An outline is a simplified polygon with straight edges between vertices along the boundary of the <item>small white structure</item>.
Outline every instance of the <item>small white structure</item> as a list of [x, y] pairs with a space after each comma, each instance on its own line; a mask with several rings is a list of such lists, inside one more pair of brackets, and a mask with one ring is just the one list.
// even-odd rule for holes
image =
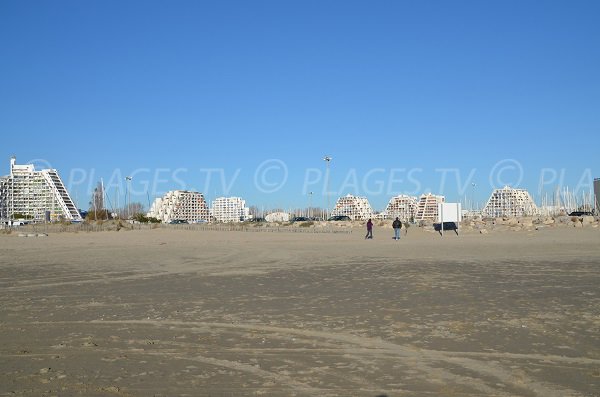
[[461, 222], [463, 216], [462, 207], [460, 203], [439, 203], [438, 206], [438, 213], [437, 222]]
[[209, 221], [210, 217], [209, 210], [203, 194], [199, 192], [182, 190], [168, 191], [162, 198], [156, 198], [147, 214], [148, 217], [154, 217], [164, 222], [169, 222], [173, 220], [185, 220], [191, 223], [202, 221]]
[[331, 216], [348, 216], [352, 220], [365, 220], [373, 217], [373, 211], [367, 198], [365, 197], [359, 197], [348, 194], [348, 195], [341, 197], [337, 200], [335, 208], [332, 212]]
[[528, 191], [524, 189], [517, 189], [506, 186], [501, 189], [495, 189], [492, 193], [487, 203], [482, 212], [483, 216], [492, 217], [517, 217], [538, 215], [539, 211]]
[[59, 175], [56, 169], [35, 170], [34, 164], [16, 165], [16, 158], [12, 157], [10, 161], [10, 175], [0, 178], [0, 219], [6, 222], [15, 219], [18, 215], [33, 221], [55, 221], [59, 220], [76, 221], [82, 221], [82, 218]]
[[420, 197], [417, 205], [417, 209], [415, 219], [418, 220], [424, 220], [426, 219], [435, 221], [438, 217], [438, 204], [445, 203], [445, 197], [440, 195], [434, 195], [430, 193], [419, 196]]
[[225, 223], [229, 223], [242, 222], [251, 219], [250, 211], [246, 204], [245, 200], [239, 197], [221, 197], [214, 200], [211, 207], [211, 214], [215, 221]]
[[438, 203], [438, 215], [437, 220], [440, 224], [440, 231], [442, 236], [444, 231], [445, 227], [444, 223], [452, 223], [451, 228], [458, 234], [459, 225], [462, 220], [462, 209], [460, 203], [444, 203]]
[[265, 216], [265, 220], [268, 222], [289, 222], [290, 220], [290, 214], [285, 212], [274, 212]]
[[389, 218], [386, 213], [387, 212], [378, 212], [380, 213], [375, 213], [373, 214], [373, 218], [379, 220], [384, 220], [389, 219]]
[[394, 219], [397, 217], [403, 220], [408, 221], [416, 217], [417, 209], [417, 201], [416, 197], [405, 195], [397, 195], [399, 196], [392, 197], [389, 202], [384, 213], [386, 219]]

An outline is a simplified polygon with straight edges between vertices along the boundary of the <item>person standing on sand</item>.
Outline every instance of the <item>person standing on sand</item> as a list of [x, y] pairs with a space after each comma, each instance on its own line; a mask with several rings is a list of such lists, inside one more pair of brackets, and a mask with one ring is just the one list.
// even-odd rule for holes
[[392, 225], [392, 226], [394, 230], [394, 239], [396, 240], [400, 240], [400, 233], [402, 225], [402, 223], [399, 219], [397, 216]]
[[366, 225], [367, 227], [367, 233], [365, 237], [365, 239], [372, 239], [373, 237], [373, 224], [371, 219], [369, 219]]

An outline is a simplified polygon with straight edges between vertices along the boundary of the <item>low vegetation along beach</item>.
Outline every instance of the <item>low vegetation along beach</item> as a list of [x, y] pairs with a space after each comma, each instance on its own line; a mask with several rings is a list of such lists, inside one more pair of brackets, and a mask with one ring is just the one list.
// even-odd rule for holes
[[441, 236], [430, 227], [413, 227], [396, 242], [388, 225], [375, 224], [374, 240], [363, 240], [364, 228], [349, 228], [348, 233], [250, 233], [239, 230], [180, 229], [163, 227], [92, 232], [34, 232], [0, 234], [0, 395], [47, 396], [384, 396], [597, 396], [600, 389], [600, 231], [595, 220], [580, 224], [569, 219], [515, 224], [509, 219], [487, 224], [469, 223], [458, 236], [452, 232]]

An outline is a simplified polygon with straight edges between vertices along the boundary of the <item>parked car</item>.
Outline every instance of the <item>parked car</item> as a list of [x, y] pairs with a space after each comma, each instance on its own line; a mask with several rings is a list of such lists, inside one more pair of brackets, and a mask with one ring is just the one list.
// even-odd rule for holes
[[252, 218], [248, 220], [248, 222], [255, 223], [261, 223], [266, 222], [265, 218], [257, 217], [259, 218]]
[[188, 224], [188, 221], [186, 220], [176, 219], [169, 221], [169, 224]]
[[593, 212], [585, 211], [575, 211], [570, 213], [569, 216], [592, 216], [594, 215]]
[[291, 222], [307, 222], [311, 220], [310, 218], [301, 216], [296, 217], [292, 218]]
[[328, 221], [351, 221], [351, 218], [347, 216], [333, 216], [329, 218]]

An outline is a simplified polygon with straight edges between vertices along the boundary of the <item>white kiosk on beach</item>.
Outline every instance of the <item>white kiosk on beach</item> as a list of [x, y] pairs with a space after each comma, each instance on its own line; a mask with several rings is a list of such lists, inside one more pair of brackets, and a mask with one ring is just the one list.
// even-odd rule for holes
[[438, 203], [438, 221], [440, 224], [441, 229], [441, 233], [443, 236], [444, 228], [444, 222], [451, 222], [455, 223], [456, 227], [455, 231], [458, 235], [459, 224], [462, 220], [462, 212], [461, 203]]

